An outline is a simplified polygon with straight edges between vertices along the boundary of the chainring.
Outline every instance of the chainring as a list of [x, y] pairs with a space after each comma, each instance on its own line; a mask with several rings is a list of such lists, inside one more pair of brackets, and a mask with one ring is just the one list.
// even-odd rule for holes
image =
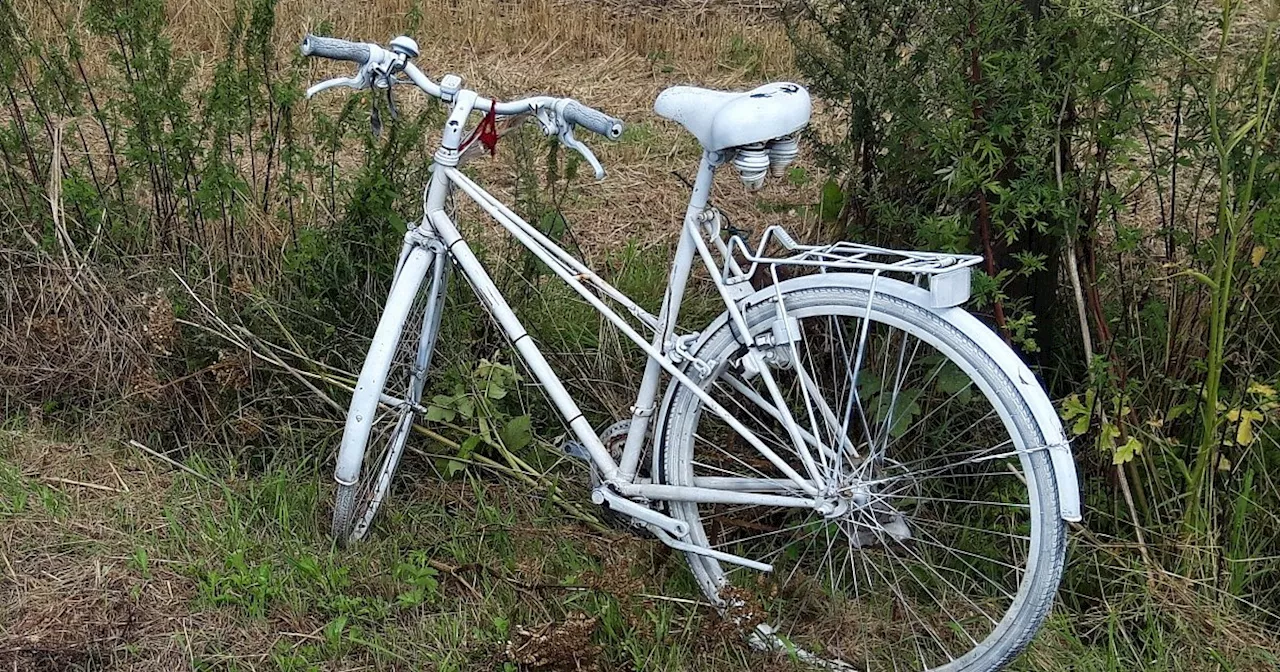
[[[630, 426], [631, 420], [619, 420], [599, 431], [598, 435], [607, 450], [615, 462], [620, 462]], [[602, 507], [602, 516], [611, 526], [643, 537], [647, 536], [642, 527], [636, 525], [630, 517], [614, 512], [606, 507]], [[589, 467], [590, 473], [590, 486], [593, 490], [603, 484], [599, 471], [592, 462]], [[638, 468], [637, 477], [648, 478], [649, 467], [642, 461]], [[646, 442], [652, 437], [651, 432], [646, 432]]]

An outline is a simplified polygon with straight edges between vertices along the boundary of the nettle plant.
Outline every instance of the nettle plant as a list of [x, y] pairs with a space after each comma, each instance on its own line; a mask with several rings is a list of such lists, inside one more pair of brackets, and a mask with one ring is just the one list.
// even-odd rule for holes
[[1034, 12], [1018, 2], [988, 1], [958, 5], [928, 1], [900, 3], [862, 0], [837, 6], [815, 2], [801, 3], [790, 16], [789, 29], [798, 46], [797, 62], [815, 91], [829, 102], [840, 127], [813, 133], [821, 160], [841, 176], [842, 206], [837, 234], [882, 244], [981, 253], [992, 259], [975, 284], [975, 295], [1006, 335], [1028, 353], [1041, 349], [1037, 319], [1057, 272], [1057, 247], [1063, 227], [1059, 184], [1054, 172], [1055, 121], [1061, 112], [1063, 93], [1046, 64], [1060, 35], [1046, 31]]
[[982, 253], [989, 261], [973, 292], [995, 327], [1032, 359], [1059, 397], [1069, 429], [1094, 450], [1080, 450], [1093, 500], [1112, 510], [1106, 525], [1167, 528], [1168, 538], [1193, 539], [1167, 555], [1205, 577], [1213, 576], [1213, 552], [1244, 557], [1280, 538], [1280, 532], [1257, 511], [1258, 480], [1280, 459], [1275, 408], [1267, 395], [1280, 377], [1275, 356], [1280, 253], [1280, 152], [1275, 133], [1280, 74], [1274, 58], [1280, 3], [1123, 3], [1103, 1], [970, 0], [966, 3], [798, 0], [787, 14], [799, 67], [838, 124], [811, 130], [821, 160], [838, 178], [841, 204], [832, 235], [897, 245]]

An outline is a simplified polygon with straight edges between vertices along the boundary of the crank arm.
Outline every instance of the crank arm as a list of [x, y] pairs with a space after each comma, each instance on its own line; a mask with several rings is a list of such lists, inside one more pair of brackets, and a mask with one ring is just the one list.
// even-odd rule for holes
[[654, 526], [671, 535], [682, 538], [688, 534], [688, 525], [682, 521], [677, 520], [613, 492], [608, 486], [601, 486], [592, 490], [592, 501], [599, 505], [604, 505], [616, 513], [632, 518], [646, 526]]

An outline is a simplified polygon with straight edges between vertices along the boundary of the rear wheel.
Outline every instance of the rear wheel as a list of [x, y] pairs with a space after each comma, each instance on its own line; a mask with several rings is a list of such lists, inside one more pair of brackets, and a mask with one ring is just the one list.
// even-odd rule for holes
[[421, 400], [439, 329], [447, 280], [448, 262], [442, 254], [430, 264], [411, 304], [386, 371], [381, 400], [376, 409], [368, 437], [362, 450], [363, 458], [359, 479], [349, 486], [339, 483], [335, 498], [331, 527], [332, 536], [341, 544], [359, 541], [366, 535], [381, 505], [389, 494], [392, 481], [421, 406]]
[[[742, 366], [745, 353], [728, 324], [710, 336], [698, 354], [712, 369], [695, 380], [793, 469], [822, 491], [823, 510], [756, 505], [671, 502], [670, 514], [690, 525], [690, 542], [774, 565], [768, 576], [692, 553], [687, 559], [703, 591], [743, 625], [756, 626], [754, 642], [836, 669], [986, 671], [1002, 668], [1027, 645], [1049, 612], [1063, 570], [1066, 531], [1058, 512], [1058, 493], [1040, 429], [1027, 404], [992, 356], [939, 314], [886, 294], [842, 286], [793, 290], [784, 295], [785, 312], [798, 323], [798, 340], [764, 353], [782, 405], [759, 376]], [[780, 495], [801, 495], [800, 487], [732, 430], [683, 385], [668, 396], [660, 446], [666, 482]], [[775, 303], [768, 300], [747, 310], [747, 325], [753, 334], [787, 334]], [[794, 417], [807, 458], [779, 418]]]

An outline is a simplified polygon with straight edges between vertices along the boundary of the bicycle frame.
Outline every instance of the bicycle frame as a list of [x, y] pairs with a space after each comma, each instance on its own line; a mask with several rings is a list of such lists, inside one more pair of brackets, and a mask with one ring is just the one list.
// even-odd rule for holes
[[[706, 242], [698, 238], [698, 218], [706, 209], [714, 175], [722, 157], [710, 152], [702, 157], [659, 315], [653, 315], [624, 295], [458, 170], [464, 129], [476, 97], [473, 91], [459, 91], [433, 163], [433, 175], [424, 195], [424, 221], [407, 235], [396, 273], [424, 273], [427, 269], [416, 250], [432, 251], [439, 262], [447, 254], [467, 280], [547, 394], [600, 473], [603, 481], [622, 496], [707, 503], [752, 504], [813, 508], [819, 505], [820, 479], [814, 468], [800, 474], [705, 392], [681, 367], [676, 344], [675, 326], [696, 254], [707, 253]], [[636, 399], [625, 446], [620, 460], [615, 461], [492, 280], [444, 209], [451, 192], [463, 192], [644, 352], [648, 358]], [[710, 479], [709, 487], [663, 485], [635, 478], [644, 450], [644, 440], [658, 405], [659, 388], [663, 371], [701, 396], [708, 410], [715, 413], [779, 468], [786, 479]], [[654, 332], [649, 340], [595, 292], [616, 303]], [[731, 313], [735, 314], [731, 293], [717, 280]], [[708, 267], [714, 276], [718, 270], [712, 262]], [[802, 458], [811, 465], [812, 456]]]
[[[825, 466], [844, 452], [823, 444], [816, 426], [807, 431], [790, 412], [765, 361], [766, 354], [747, 327], [741, 306], [781, 297], [780, 283], [756, 293], [744, 280], [760, 264], [798, 263], [869, 272], [821, 274], [785, 281], [793, 288], [811, 281], [861, 287], [872, 293], [883, 292], [939, 311], [965, 331], [990, 342], [992, 351], [1004, 353], [997, 338], [955, 304], [967, 298], [967, 275], [957, 278], [957, 266], [971, 265], [974, 259], [924, 253], [897, 253], [912, 267], [908, 272], [930, 275], [929, 289], [879, 276], [883, 265], [821, 258], [843, 254], [841, 245], [803, 248], [786, 245], [800, 254], [781, 261], [743, 254], [752, 269], [744, 273], [728, 247], [717, 233], [718, 222], [707, 202], [716, 170], [726, 157], [714, 152], [703, 153], [659, 314], [653, 316], [601, 278], [457, 169], [463, 150], [463, 130], [472, 111], [488, 102], [463, 89], [456, 94], [432, 168], [433, 175], [424, 195], [424, 221], [406, 234], [391, 293], [364, 369], [386, 370], [370, 364], [375, 356], [390, 358], [413, 296], [432, 263], [450, 255], [559, 411], [601, 475], [604, 486], [593, 492], [593, 498], [644, 522], [650, 528], [684, 536], [677, 521], [630, 499], [796, 507], [828, 512], [836, 502], [810, 447]], [[445, 204], [456, 189], [461, 190], [648, 356], [620, 460], [613, 458], [446, 213]], [[663, 372], [697, 396], [704, 406], [776, 468], [782, 478], [695, 478], [693, 485], [673, 486], [636, 478], [647, 432], [658, 407], [658, 391]], [[689, 354], [687, 336], [676, 336], [675, 326], [696, 254], [702, 260], [727, 309], [721, 319], [731, 325], [739, 341], [749, 347], [741, 362], [761, 378], [772, 401], [758, 394], [747, 398], [782, 425], [802, 469], [794, 468], [715, 400], [685, 370], [685, 361], [705, 376], [705, 363]], [[355, 392], [334, 478], [346, 486], [357, 482], [374, 408], [380, 403], [404, 403], [372, 392], [383, 385], [362, 373]], [[1069, 445], [1059, 432], [1051, 432], [1039, 446], [1021, 446], [1020, 451], [1050, 449], [1061, 492], [1061, 516], [1078, 521], [1080, 505]], [[1038, 391], [1034, 377], [1011, 351], [998, 359], [1009, 378]], [[1043, 395], [1032, 395], [1032, 410], [1044, 427], [1058, 427], [1056, 411]], [[620, 305], [654, 332], [651, 340], [644, 337], [593, 291]], [[776, 301], [779, 310], [771, 331], [793, 341], [783, 301]], [[829, 422], [833, 414], [821, 399], [812, 404], [805, 391], [810, 424], [816, 414]], [[711, 247], [718, 251], [722, 261], [715, 260]], [[918, 267], [940, 261], [925, 271]], [[694, 552], [712, 555], [710, 548]]]
[[[415, 41], [403, 36], [382, 47], [308, 35], [301, 53], [360, 63], [359, 77], [322, 81], [307, 94], [335, 85], [387, 88], [408, 81], [451, 106], [423, 197], [423, 219], [406, 233], [388, 297], [354, 389], [339, 450], [332, 529], [340, 543], [362, 539], [389, 489], [417, 416], [428, 412], [421, 401], [451, 269], [461, 273], [580, 443], [563, 449], [593, 463], [592, 500], [687, 556], [693, 578], [710, 601], [728, 612], [741, 601], [723, 563], [773, 572], [772, 558], [784, 558], [783, 587], [796, 577], [823, 590], [823, 565], [833, 593], [843, 592], [845, 569], [853, 569], [853, 599], [861, 604], [859, 556], [869, 589], [877, 573], [897, 615], [903, 610], [930, 634], [947, 661], [920, 648], [923, 638], [890, 632], [887, 647], [913, 643], [921, 667], [999, 669], [1024, 647], [1046, 616], [1063, 567], [1066, 527], [1042, 514], [1055, 495], [1061, 519], [1081, 519], [1074, 463], [1054, 406], [1017, 354], [960, 305], [968, 299], [974, 255], [892, 250], [853, 242], [800, 245], [780, 225], [767, 228], [753, 250], [708, 201], [717, 168], [731, 159], [749, 188], [761, 184], [761, 164], [777, 175], [795, 155], [794, 131], [808, 120], [808, 95], [799, 85], [768, 85], [738, 96], [677, 86], [663, 92], [655, 108], [661, 116], [681, 123], [712, 151], [703, 151], [658, 314], [645, 310], [459, 170], [471, 141], [488, 136], [464, 133], [473, 112], [487, 113], [484, 131], [492, 131], [492, 115], [536, 115], [544, 131], [583, 156], [601, 179], [605, 170], [573, 132], [581, 128], [617, 140], [624, 123], [572, 99], [541, 96], [505, 103], [480, 97], [450, 74], [437, 86], [408, 61], [419, 53]], [[446, 207], [460, 191], [647, 355], [630, 417], [598, 435], [472, 250]], [[698, 333], [676, 328], [697, 257], [726, 308]], [[763, 621], [748, 636], [750, 644], [818, 667], [846, 669], [851, 665], [814, 654]], [[1003, 485], [952, 494], [983, 473], [1019, 479], [1029, 495], [1025, 503]], [[889, 455], [891, 439], [910, 433], [963, 392], [958, 413], [948, 409], [935, 431], [920, 430], [902, 451]], [[984, 529], [969, 524], [989, 523], [1012, 549], [1010, 564], [986, 555], [1003, 541], [961, 544]], [[951, 573], [983, 575], [998, 594], [979, 584], [975, 602], [933, 564]], [[757, 102], [774, 90], [804, 94], [803, 110]], [[376, 480], [359, 478], [371, 437], [381, 443]], [[779, 521], [773, 512], [736, 520], [740, 509], [757, 506], [798, 509]], [[652, 478], [638, 476], [650, 434], [654, 436]], [[805, 625], [796, 634], [811, 632], [820, 651], [831, 648], [825, 629]], [[998, 622], [985, 607], [1001, 594], [1011, 603]], [[981, 505], [1018, 507], [1024, 512], [971, 515]], [[795, 624], [809, 621], [808, 590], [799, 599]], [[698, 114], [708, 100], [728, 100], [709, 120]], [[1002, 423], [1010, 438], [991, 444], [1004, 433], [975, 427], [986, 420]], [[969, 624], [984, 626], [982, 616], [994, 627], [981, 641], [969, 634]], [[695, 439], [730, 459], [695, 454]], [[375, 419], [392, 420], [391, 430], [370, 434]], [[972, 385], [993, 408], [972, 407]], [[729, 451], [746, 442], [756, 454], [739, 457]], [[959, 646], [974, 648], [961, 657], [952, 654], [953, 629]], [[730, 412], [711, 396], [714, 390], [741, 412]], [[901, 575], [915, 579], [919, 589], [901, 590]], [[812, 569], [800, 563], [801, 552], [819, 560]], [[741, 131], [743, 135], [717, 139], [717, 129]], [[621, 454], [613, 453], [621, 427], [626, 429]], [[828, 402], [822, 383], [829, 382], [838, 402]], [[415, 342], [401, 344], [421, 319]], [[701, 504], [728, 504], [727, 510], [704, 510]], [[759, 423], [759, 437], [738, 419]], [[952, 468], [988, 462], [988, 470]], [[962, 479], [935, 487], [924, 480]], [[883, 655], [857, 652], [869, 664]], [[754, 290], [753, 277], [773, 281]], [[934, 534], [935, 524], [960, 530]], [[957, 387], [956, 368], [970, 380]], [[942, 401], [926, 411], [917, 401]], [[701, 425], [714, 417], [727, 427]]]

